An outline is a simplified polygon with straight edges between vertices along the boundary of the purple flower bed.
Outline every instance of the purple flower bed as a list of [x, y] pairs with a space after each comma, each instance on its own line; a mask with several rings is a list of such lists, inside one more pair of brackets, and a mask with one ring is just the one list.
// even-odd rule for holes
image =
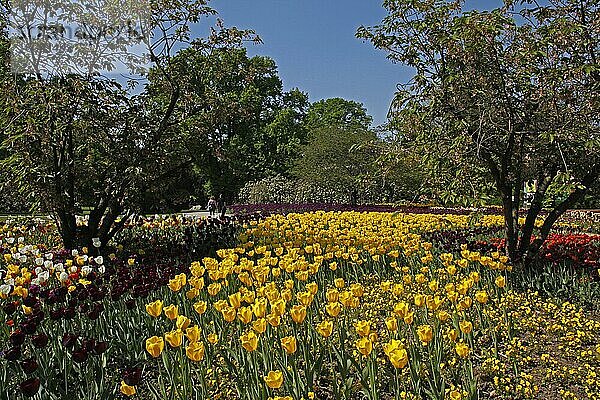
[[361, 205], [339, 204], [317, 203], [293, 204], [273, 203], [271, 204], [239, 204], [230, 206], [230, 210], [237, 215], [242, 215], [260, 213], [263, 215], [274, 214], [302, 213], [320, 211], [333, 211], [380, 212], [396, 212], [422, 214], [443, 214], [468, 215], [474, 212], [489, 215], [501, 215], [501, 208], [451, 208], [424, 206], [405, 206], [383, 205]]

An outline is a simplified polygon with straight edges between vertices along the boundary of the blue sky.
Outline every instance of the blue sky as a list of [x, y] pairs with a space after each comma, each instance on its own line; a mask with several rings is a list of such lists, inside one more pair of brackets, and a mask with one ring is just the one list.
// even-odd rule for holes
[[[355, 38], [356, 29], [361, 25], [369, 26], [379, 23], [386, 14], [381, 0], [214, 0], [210, 3], [220, 14], [226, 25], [255, 30], [263, 41], [263, 45], [248, 45], [249, 55], [265, 55], [275, 59], [286, 90], [296, 87], [308, 93], [312, 102], [325, 98], [340, 97], [362, 102], [373, 117], [375, 125], [383, 123], [395, 91], [396, 84], [410, 80], [411, 70], [399, 65], [395, 65], [386, 59], [385, 53], [375, 50], [372, 45]], [[470, 0], [468, 5], [474, 8], [492, 8], [501, 1], [496, 0]]]

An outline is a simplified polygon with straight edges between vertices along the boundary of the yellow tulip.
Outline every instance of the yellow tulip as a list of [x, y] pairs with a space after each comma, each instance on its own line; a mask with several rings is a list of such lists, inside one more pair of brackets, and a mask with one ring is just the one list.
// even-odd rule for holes
[[271, 304], [271, 313], [281, 316], [285, 313], [286, 305], [285, 301], [284, 301], [280, 299], [272, 303]]
[[205, 268], [197, 261], [193, 262], [192, 263], [190, 269], [191, 272], [194, 277], [201, 277], [205, 272]]
[[253, 330], [260, 334], [264, 333], [266, 330], [267, 324], [267, 320], [264, 318], [260, 318], [252, 322], [252, 326]]
[[183, 337], [183, 333], [182, 331], [177, 329], [169, 332], [165, 333], [165, 339], [169, 344], [172, 347], [177, 347], [181, 346]]
[[332, 317], [336, 317], [340, 314], [341, 310], [341, 304], [337, 302], [333, 303], [328, 303], [325, 307], [327, 313]]
[[314, 296], [318, 291], [318, 284], [314, 282], [313, 282], [306, 285], [306, 289]]
[[413, 311], [409, 311], [404, 317], [403, 320], [407, 325], [411, 325], [413, 323], [414, 319], [414, 313]]
[[291, 301], [293, 297], [293, 293], [292, 290], [288, 289], [285, 289], [281, 291], [281, 297], [283, 301], [287, 302]]
[[350, 285], [350, 289], [353, 296], [358, 298], [362, 297], [364, 293], [364, 289], [362, 285], [358, 283], [357, 283]]
[[451, 315], [446, 311], [442, 310], [437, 313], [437, 318], [442, 322], [444, 322], [450, 319]]
[[214, 297], [215, 296], [221, 291], [222, 287], [221, 283], [216, 282], [211, 284], [207, 287], [208, 294]]
[[478, 291], [475, 295], [475, 297], [476, 301], [482, 304], [486, 304], [488, 300], [488, 295], [486, 291]]
[[429, 325], [422, 325], [417, 328], [417, 334], [419, 338], [419, 339], [422, 343], [427, 344], [432, 341], [433, 337], [433, 331], [431, 326]]
[[366, 337], [363, 337], [355, 342], [355, 344], [357, 348], [362, 355], [366, 357], [367, 356], [372, 352], [372, 343], [370, 339]]
[[394, 312], [398, 317], [403, 318], [404, 318], [404, 316], [408, 314], [409, 310], [409, 307], [407, 303], [401, 302], [399, 303], [397, 303], [394, 307]]
[[495, 284], [500, 288], [504, 288], [506, 285], [506, 281], [504, 277], [502, 276], [498, 276], [495, 280]]
[[326, 338], [330, 336], [331, 336], [333, 329], [333, 322], [329, 321], [325, 320], [327, 321], [322, 321], [321, 323], [317, 324], [316, 331], [322, 336]]
[[358, 321], [355, 324], [356, 333], [362, 337], [365, 337], [369, 335], [371, 322], [369, 321]]
[[227, 306], [221, 310], [222, 315], [226, 322], [232, 322], [234, 319], [235, 321], [236, 313], [237, 315], [235, 308]]
[[292, 319], [295, 323], [300, 324], [303, 322], [306, 317], [307, 313], [306, 306], [296, 305], [291, 308], [290, 313]]
[[272, 389], [278, 389], [282, 386], [283, 382], [283, 373], [279, 370], [275, 370], [277, 371], [269, 371], [268, 375], [264, 377], [264, 380], [268, 387]]
[[207, 303], [204, 301], [198, 301], [200, 302], [196, 302], [193, 306], [195, 311], [200, 315], [201, 315], [206, 311], [207, 307]]
[[204, 343], [196, 341], [195, 341], [191, 343], [186, 347], [186, 356], [191, 360], [196, 362], [200, 361], [204, 358], [205, 348]]
[[276, 327], [280, 325], [281, 319], [280, 315], [279, 315], [271, 313], [269, 314], [267, 314], [266, 318], [267, 320], [271, 326]]
[[458, 305], [458, 309], [461, 310], [466, 310], [470, 308], [472, 304], [472, 300], [471, 297], [467, 296], [460, 300], [460, 301]]
[[201, 328], [197, 325], [190, 327], [187, 328], [185, 334], [189, 342], [195, 342], [199, 340], [201, 332]]
[[344, 287], [345, 286], [345, 282], [343, 278], [337, 278], [333, 280], [335, 281], [334, 282], [335, 286], [339, 289]]
[[168, 287], [174, 292], [178, 292], [182, 287], [182, 280], [177, 277], [174, 278], [170, 280], [169, 279]]
[[263, 298], [261, 298], [256, 300], [254, 304], [252, 306], [252, 310], [254, 314], [257, 318], [263, 318], [266, 314], [267, 303], [267, 299]]
[[164, 307], [163, 311], [166, 316], [171, 320], [175, 320], [178, 316], [178, 307], [174, 305], [170, 305], [166, 307]]
[[203, 289], [205, 284], [204, 278], [202, 277], [194, 277], [189, 280], [189, 283], [193, 288], [198, 290], [199, 291]]
[[164, 342], [162, 337], [153, 336], [153, 337], [147, 339], [146, 342], [146, 349], [153, 357], [157, 357], [160, 355], [164, 348]]
[[463, 343], [457, 343], [455, 346], [455, 350], [458, 355], [462, 358], [467, 358], [469, 355], [470, 350], [468, 346]]
[[452, 400], [460, 400], [462, 399], [462, 395], [460, 391], [456, 390], [452, 390], [449, 394], [449, 399]]
[[460, 329], [463, 333], [468, 335], [469, 334], [471, 333], [473, 329], [473, 325], [472, 322], [468, 321], [460, 321], [459, 324]]
[[162, 313], [163, 306], [163, 302], [161, 300], [157, 300], [153, 302], [146, 305], [146, 309], [147, 313], [153, 317], [159, 317]]
[[132, 396], [136, 394], [136, 390], [134, 386], [127, 385], [124, 381], [121, 381], [120, 392], [125, 395], [128, 396]]
[[296, 352], [297, 348], [297, 341], [295, 337], [293, 336], [289, 336], [281, 339], [281, 344], [282, 346], [285, 350], [287, 354], [292, 354]]
[[456, 342], [456, 341], [458, 337], [458, 331], [456, 329], [452, 329], [448, 332], [448, 336], [451, 341]]
[[394, 332], [398, 330], [398, 322], [396, 317], [392, 316], [386, 318], [385, 321], [386, 326], [389, 331]]
[[389, 354], [396, 350], [404, 347], [401, 341], [399, 340], [392, 339], [387, 343], [383, 345], [383, 349], [385, 354], [389, 356]]
[[437, 280], [433, 280], [428, 283], [428, 287], [429, 287], [431, 291], [436, 292], [439, 288], [439, 284]]
[[326, 293], [326, 298], [328, 302], [337, 302], [339, 298], [339, 294], [338, 290], [334, 289], [328, 289]]
[[199, 290], [195, 288], [192, 288], [186, 292], [186, 298], [190, 300], [194, 299], [196, 297], [200, 294]]
[[245, 324], [247, 324], [251, 322], [253, 317], [252, 309], [249, 307], [240, 307], [237, 312], [237, 316], [240, 321]]
[[241, 306], [241, 300], [242, 296], [240, 292], [236, 292], [228, 296], [231, 306], [237, 309], [238, 308]]
[[185, 316], [181, 315], [179, 315], [176, 320], [176, 328], [183, 331], [184, 330], [189, 326], [191, 322], [189, 318]]
[[212, 333], [207, 336], [207, 338], [208, 342], [214, 345], [215, 344], [218, 342], [218, 336], [214, 333]]
[[297, 298], [300, 303], [305, 306], [309, 306], [312, 301], [313, 301], [313, 297], [312, 293], [308, 292], [300, 292], [298, 293], [297, 294]]
[[240, 340], [242, 344], [242, 347], [249, 352], [255, 351], [257, 349], [258, 343], [258, 338], [254, 332], [250, 331], [240, 337]]
[[426, 304], [428, 309], [435, 311], [436, 310], [442, 305], [443, 301], [439, 296], [428, 296], [426, 299]]
[[408, 355], [407, 351], [403, 348], [399, 348], [392, 351], [388, 354], [388, 357], [393, 366], [398, 369], [404, 368], [407, 365], [408, 361]]

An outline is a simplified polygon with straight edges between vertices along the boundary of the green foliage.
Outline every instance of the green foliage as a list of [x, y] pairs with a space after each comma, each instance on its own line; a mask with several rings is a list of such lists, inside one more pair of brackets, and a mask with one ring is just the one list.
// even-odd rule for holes
[[[196, 179], [209, 183], [211, 194], [224, 193], [230, 198], [248, 181], [286, 172], [292, 164], [300, 145], [306, 139], [306, 130], [300, 125], [307, 108], [307, 95], [296, 89], [285, 93], [274, 61], [267, 57], [248, 57], [245, 49], [222, 49], [206, 54], [194, 45], [178, 53], [169, 66], [169, 72], [185, 94], [173, 113], [181, 122], [178, 130], [186, 142], [187, 156], [198, 172]], [[149, 94], [155, 101], [165, 103], [164, 90], [170, 84], [159, 73], [150, 75]]]
[[369, 129], [373, 120], [371, 116], [367, 114], [367, 111], [362, 104], [357, 102], [340, 98], [331, 98], [313, 103], [308, 110], [304, 123], [305, 128], [310, 131], [325, 127], [338, 126], [354, 130], [360, 129], [365, 130]]
[[298, 161], [293, 170], [293, 174], [299, 179], [313, 183], [318, 186], [327, 189], [336, 189], [347, 193], [349, 202], [354, 203], [358, 201], [358, 195], [376, 184], [374, 178], [374, 163], [377, 156], [367, 147], [356, 147], [362, 144], [378, 140], [373, 132], [365, 130], [339, 126], [335, 126], [322, 127], [310, 132], [307, 146], [302, 147], [302, 156]]
[[[149, 30], [153, 33], [146, 49], [150, 53], [153, 79], [159, 76], [166, 83], [158, 97], [145, 88], [140, 94], [131, 91], [132, 85], [124, 86], [112, 77], [92, 74], [78, 75], [43, 72], [19, 75], [8, 73], [1, 76], [0, 119], [6, 133], [1, 145], [6, 156], [1, 163], [4, 187], [18, 188], [21, 198], [54, 215], [67, 248], [90, 244], [93, 237], [99, 237], [104, 245], [120, 229], [131, 214], [142, 211], [145, 201], [158, 202], [173, 191], [172, 178], [184, 176], [189, 165], [187, 141], [179, 127], [183, 122], [177, 119], [174, 110], [186, 99], [186, 94], [167, 68], [173, 63], [172, 49], [182, 47], [191, 37], [189, 25], [216, 13], [203, 1], [163, 1], [150, 3]], [[209, 35], [194, 41], [194, 50], [205, 55], [223, 48], [239, 47], [244, 40], [253, 37], [251, 32], [224, 28], [219, 21]], [[83, 207], [91, 207], [88, 225], [81, 228], [77, 226], [76, 215], [81, 213]], [[127, 59], [134, 74], [145, 69], [133, 59]], [[114, 60], [109, 57], [105, 69], [112, 69]], [[192, 114], [201, 111], [193, 109], [186, 112]]]
[[[532, 6], [529, 1], [509, 2], [502, 8], [489, 11], [463, 11], [463, 1], [396, 0], [383, 2], [389, 13], [378, 26], [358, 29], [357, 35], [372, 42], [375, 47], [387, 51], [390, 59], [416, 69], [413, 79], [399, 90], [392, 106], [392, 125], [405, 144], [423, 156], [431, 177], [437, 176], [448, 194], [439, 197], [451, 199], [453, 192], [473, 198], [487, 194], [491, 182], [502, 202], [506, 219], [508, 251], [514, 261], [539, 248], [539, 240], [530, 245], [534, 222], [542, 207], [544, 199], [549, 197], [548, 186], [562, 176], [569, 176], [566, 197], [555, 204], [541, 230], [542, 242], [560, 215], [581, 200], [598, 179], [600, 172], [600, 131], [597, 118], [600, 99], [600, 38], [598, 34], [598, 1], [561, 0], [542, 6]], [[515, 211], [522, 206], [523, 184], [535, 180], [540, 183], [522, 230]]]

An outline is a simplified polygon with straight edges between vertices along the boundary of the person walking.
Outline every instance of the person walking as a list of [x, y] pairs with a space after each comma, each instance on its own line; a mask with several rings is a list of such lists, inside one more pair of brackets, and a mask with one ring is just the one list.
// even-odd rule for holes
[[223, 217], [225, 213], [225, 202], [222, 194], [219, 194], [219, 197], [217, 203], [217, 210], [221, 217]]
[[207, 208], [211, 217], [215, 215], [216, 213], [217, 207], [217, 203], [214, 197], [215, 196], [211, 196], [208, 202], [207, 207]]

